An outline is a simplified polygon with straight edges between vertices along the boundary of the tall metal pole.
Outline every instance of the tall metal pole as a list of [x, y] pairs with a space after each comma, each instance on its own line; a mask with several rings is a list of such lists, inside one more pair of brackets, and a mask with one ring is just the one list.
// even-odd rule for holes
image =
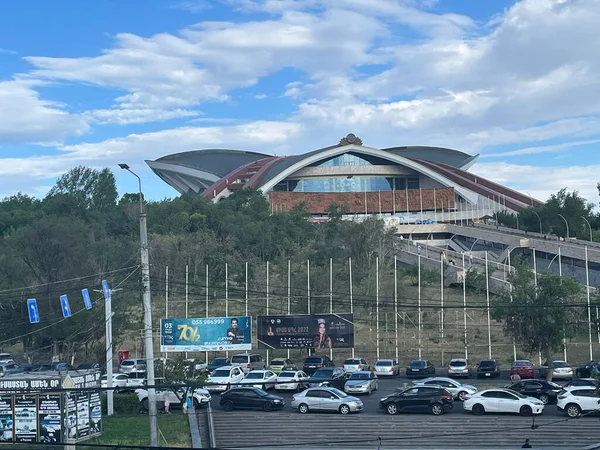
[[228, 263], [225, 263], [225, 316], [228, 317], [229, 315], [228, 300]]
[[488, 358], [492, 358], [491, 330], [490, 304], [489, 282], [488, 265], [488, 253], [486, 250], [485, 255], [485, 265], [486, 287], [486, 292], [487, 314], [488, 336], [488, 354], [489, 352]]
[[590, 236], [590, 242], [593, 242], [593, 237], [592, 228], [590, 223], [586, 218], [582, 216], [583, 219], [587, 224], [589, 228]]
[[379, 319], [379, 258], [377, 255], [376, 260], [376, 344], [376, 349], [377, 359], [381, 358], [380, 357], [380, 342]]
[[[532, 248], [533, 267], [534, 277], [534, 285], [536, 288], [536, 296], [537, 294], [537, 269], [536, 252], [535, 248]], [[538, 351], [539, 363], [541, 367], [542, 364], [542, 358], [541, 351]]]
[[307, 310], [308, 314], [311, 314], [311, 301], [310, 280], [310, 260], [307, 260]]
[[589, 247], [585, 246], [585, 258], [586, 280], [587, 303], [588, 307], [588, 323], [589, 345], [589, 350], [590, 360], [593, 360], [592, 334], [591, 312], [590, 295], [589, 273], [588, 252], [588, 248]]
[[464, 333], [464, 339], [465, 359], [468, 359], [467, 328], [467, 310], [466, 287], [466, 282], [465, 259], [465, 255], [463, 251], [462, 256], [462, 260], [463, 282], [463, 311]]
[[[568, 361], [567, 358], [567, 349], [566, 334], [564, 328], [563, 330], [563, 353], [564, 361]], [[558, 256], [559, 272], [559, 276], [561, 279], [561, 284], [562, 282], [562, 261], [561, 248], [559, 245], [558, 250]]]
[[[333, 314], [333, 271], [332, 258], [330, 258], [329, 265], [329, 288], [330, 314]], [[333, 351], [331, 347], [330, 349], [330, 359], [334, 360], [333, 359]]]
[[[507, 257], [508, 261], [508, 269], [509, 277], [510, 279], [511, 267], [511, 250], [509, 249]], [[513, 337], [513, 359], [517, 361], [516, 341]], [[510, 300], [512, 303], [512, 283], [509, 283]]]
[[565, 217], [561, 214], [557, 214], [558, 216], [562, 218], [565, 223], [566, 227], [566, 239], [569, 239], [569, 227], [568, 222]]
[[[266, 264], [266, 313], [268, 316], [269, 312], [269, 265], [269, 261], [267, 261]], [[269, 351], [267, 348], [266, 355], [266, 361], [267, 367], [269, 364]]]
[[418, 254], [418, 351], [419, 359], [423, 358], [422, 357], [422, 325], [421, 320], [422, 316], [421, 311], [421, 256], [422, 255]]
[[112, 294], [110, 289], [108, 289], [108, 296], [105, 297], [105, 324], [106, 340], [105, 344], [106, 354], [107, 386], [109, 389], [107, 392], [107, 412], [108, 416], [114, 415], [113, 396], [114, 392], [111, 388], [113, 387], [113, 353], [112, 330], [112, 307], [111, 302]]
[[[288, 259], [288, 263], [287, 282], [287, 314], [290, 315], [291, 313], [291, 261], [292, 260]], [[287, 357], [289, 360], [290, 356], [290, 350], [288, 347], [287, 352]]]
[[246, 260], [245, 265], [245, 316], [248, 316], [248, 263]]
[[[208, 318], [209, 316], [209, 266], [210, 265], [206, 264], [205, 279], [205, 317]], [[209, 352], [207, 351], [206, 350], [205, 355], [206, 362], [208, 365]]]
[[[169, 316], [169, 310], [168, 306], [169, 296], [169, 269], [167, 265], [165, 268], [165, 318], [166, 320]], [[163, 355], [166, 361], [168, 355], [166, 351]]]
[[[185, 270], [185, 318], [188, 319], [189, 315], [189, 267], [186, 263]], [[185, 357], [187, 360], [188, 356], [188, 352], [185, 352]]]
[[[348, 260], [349, 266], [349, 293], [350, 307], [350, 311], [353, 315], [353, 289], [352, 268], [352, 259], [350, 256]], [[353, 345], [352, 350], [352, 357], [356, 356], [355, 355], [355, 350]]]
[[445, 364], [444, 359], [444, 298], [444, 261], [443, 254], [444, 253], [440, 252], [440, 305], [441, 303], [440, 312], [440, 330], [441, 338], [440, 342], [441, 348], [441, 355], [442, 359], [441, 363], [442, 367]]
[[398, 294], [397, 271], [397, 255], [394, 255], [394, 300], [395, 322], [395, 357], [396, 363], [399, 358], [398, 335]]

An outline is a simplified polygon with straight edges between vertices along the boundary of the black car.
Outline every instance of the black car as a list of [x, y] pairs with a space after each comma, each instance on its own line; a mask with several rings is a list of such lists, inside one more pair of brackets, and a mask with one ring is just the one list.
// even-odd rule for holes
[[82, 363], [77, 366], [75, 370], [79, 371], [82, 370], [99, 370], [104, 371], [104, 368], [98, 363]]
[[598, 361], [590, 361], [580, 366], [576, 369], [575, 374], [578, 378], [590, 378], [600, 373], [600, 370]]
[[563, 388], [572, 387], [592, 387], [596, 388], [600, 387], [600, 383], [597, 379], [593, 378], [575, 378], [568, 382], [563, 386]]
[[231, 362], [230, 358], [222, 357], [217, 357], [219, 358], [215, 358], [208, 364], [207, 369], [208, 372], [211, 373], [215, 370], [221, 367], [230, 365], [232, 363]]
[[309, 387], [320, 387], [325, 386], [337, 388], [343, 391], [345, 383], [347, 380], [346, 374], [343, 368], [335, 367], [325, 367], [317, 370], [308, 380]]
[[477, 377], [489, 377], [500, 378], [500, 366], [495, 359], [485, 359], [481, 360], [477, 367]]
[[270, 394], [261, 389], [252, 387], [239, 387], [228, 390], [220, 395], [220, 406], [226, 411], [230, 411], [234, 409], [261, 409], [265, 411], [272, 411], [277, 409], [281, 409], [285, 406], [285, 402], [282, 397]]
[[562, 390], [561, 386], [555, 383], [544, 380], [525, 380], [506, 386], [507, 389], [513, 390], [527, 396], [537, 398], [545, 404], [555, 403], [557, 398], [558, 393]]
[[310, 356], [305, 359], [303, 367], [303, 370], [306, 374], [311, 375], [321, 368], [334, 367], [334, 363], [329, 357], [325, 356]]
[[453, 396], [450, 392], [443, 388], [434, 386], [419, 386], [409, 388], [401, 392], [392, 394], [381, 399], [379, 404], [379, 408], [385, 410], [388, 414], [393, 415], [401, 411], [412, 412], [429, 411], [435, 415], [439, 415], [453, 408]]
[[432, 363], [426, 360], [414, 360], [406, 367], [406, 376], [410, 378], [410, 377], [414, 377], [431, 376], [435, 375], [435, 368]]

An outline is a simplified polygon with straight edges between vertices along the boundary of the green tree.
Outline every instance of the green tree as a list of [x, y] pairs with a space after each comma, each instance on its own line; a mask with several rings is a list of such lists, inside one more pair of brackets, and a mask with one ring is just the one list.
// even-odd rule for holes
[[548, 380], [552, 379], [552, 354], [562, 348], [563, 338], [573, 338], [578, 333], [577, 325], [582, 317], [582, 309], [577, 305], [581, 298], [581, 286], [576, 280], [547, 274], [539, 276], [536, 285], [533, 273], [525, 262], [517, 261], [514, 272], [508, 277], [513, 289], [508, 289], [493, 298], [492, 304], [493, 308], [492, 313], [494, 319], [503, 324], [504, 331], [515, 340], [518, 345], [528, 352], [541, 352], [548, 363]]

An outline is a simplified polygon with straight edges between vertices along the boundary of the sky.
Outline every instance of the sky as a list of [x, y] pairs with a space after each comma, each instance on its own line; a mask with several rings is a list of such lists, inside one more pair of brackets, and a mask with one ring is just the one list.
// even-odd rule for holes
[[18, 0], [0, 3], [0, 198], [20, 192], [43, 198], [59, 176], [78, 165], [114, 169], [120, 193], [137, 191], [137, 180], [116, 165], [125, 162], [142, 177], [144, 194], [152, 200], [179, 195], [149, 170], [145, 162], [171, 153], [206, 148], [232, 148], [282, 155], [296, 154], [335, 144], [349, 132], [361, 137], [365, 145], [379, 148], [407, 145], [434, 145], [482, 155], [470, 171], [543, 200], [563, 187], [577, 191], [591, 202], [598, 202], [596, 184], [600, 179], [600, 60], [597, 25], [600, 21], [600, 0], [108, 0], [99, 2]]

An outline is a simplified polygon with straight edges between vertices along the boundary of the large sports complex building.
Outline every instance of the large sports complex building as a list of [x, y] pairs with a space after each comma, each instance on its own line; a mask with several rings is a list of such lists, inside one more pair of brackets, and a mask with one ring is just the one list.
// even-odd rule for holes
[[401, 221], [435, 220], [439, 221], [481, 217], [503, 210], [516, 212], [539, 202], [518, 192], [477, 176], [468, 172], [480, 155], [469, 155], [463, 152], [446, 148], [418, 146], [375, 148], [364, 145], [359, 137], [349, 133], [335, 145], [292, 156], [278, 156], [242, 150], [210, 149], [191, 151], [168, 155], [147, 163], [152, 170], [167, 183], [181, 193], [196, 193], [214, 201], [224, 198], [236, 190], [247, 188], [259, 189], [267, 197], [274, 212], [288, 210], [303, 201], [313, 218], [325, 217], [330, 204], [340, 205], [349, 216], [379, 214], [396, 218]]

